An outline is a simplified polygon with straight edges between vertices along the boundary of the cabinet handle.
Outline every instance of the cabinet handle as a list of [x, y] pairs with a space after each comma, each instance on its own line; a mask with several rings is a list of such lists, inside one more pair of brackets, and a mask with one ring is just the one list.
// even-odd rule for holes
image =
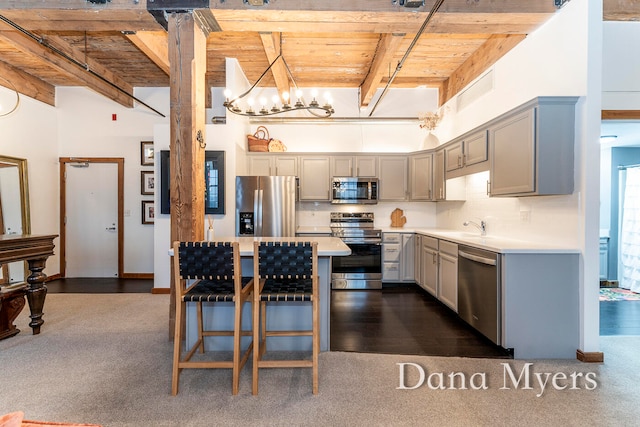
[[435, 252], [433, 252], [432, 257], [433, 258], [432, 263], [435, 264], [437, 263], [437, 256]]
[[428, 191], [428, 199], [432, 199], [432, 191], [430, 188]]
[[486, 194], [489, 195], [490, 195], [490, 182], [491, 181], [487, 180], [486, 185]]

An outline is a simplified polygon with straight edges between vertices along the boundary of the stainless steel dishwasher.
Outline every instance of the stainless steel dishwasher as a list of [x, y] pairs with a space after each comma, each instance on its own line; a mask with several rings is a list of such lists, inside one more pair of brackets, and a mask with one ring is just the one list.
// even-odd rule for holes
[[501, 301], [500, 278], [500, 254], [468, 246], [458, 245], [458, 313], [461, 318], [496, 344], [501, 345]]

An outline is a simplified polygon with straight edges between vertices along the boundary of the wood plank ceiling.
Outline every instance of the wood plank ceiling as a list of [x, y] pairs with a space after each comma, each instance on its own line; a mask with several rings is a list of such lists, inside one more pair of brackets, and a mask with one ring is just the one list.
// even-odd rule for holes
[[[435, 2], [426, 0], [424, 6], [416, 8], [402, 7], [397, 0], [304, 0], [296, 1], [272, 0], [261, 6], [251, 6], [240, 0], [192, 0], [174, 1], [164, 0], [164, 4], [207, 4], [220, 30], [211, 32], [207, 40], [207, 84], [213, 87], [225, 87], [225, 57], [236, 57], [250, 82], [255, 81], [281, 50], [299, 87], [361, 88], [361, 104], [368, 105], [377, 89], [385, 86], [413, 40]], [[104, 4], [83, 0], [8, 0], [0, 3], [0, 85], [16, 88], [25, 95], [55, 106], [55, 86], [86, 86], [123, 105], [132, 106], [133, 87], [165, 87], [169, 85], [168, 70], [167, 33], [147, 10], [147, 0], [105, 0]], [[390, 87], [409, 88], [421, 86], [439, 88], [441, 104], [449, 99], [555, 13], [554, 0], [446, 0], [425, 29]], [[604, 20], [639, 20], [640, 2], [604, 0]], [[273, 67], [273, 75], [266, 76], [262, 85], [285, 89], [290, 85], [283, 68]]]

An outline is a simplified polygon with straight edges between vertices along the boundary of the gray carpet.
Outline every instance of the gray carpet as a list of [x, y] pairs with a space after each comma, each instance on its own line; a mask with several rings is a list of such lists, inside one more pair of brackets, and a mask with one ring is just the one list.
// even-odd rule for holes
[[[168, 339], [168, 296], [144, 294], [51, 294], [47, 296], [42, 334], [31, 336], [27, 309], [15, 322], [22, 332], [14, 337], [0, 342], [0, 414], [20, 410], [30, 419], [54, 421], [98, 423], [107, 426], [193, 426], [234, 425], [273, 426], [334, 425], [365, 426], [414, 425], [455, 426], [636, 425], [640, 414], [637, 395], [640, 382], [640, 337], [602, 337], [605, 364], [584, 364], [576, 361], [515, 361], [328, 352], [320, 355], [320, 393], [316, 397], [311, 394], [310, 370], [274, 369], [261, 371], [259, 396], [251, 396], [251, 366], [246, 366], [242, 374], [240, 395], [231, 397], [231, 375], [229, 370], [190, 370], [182, 372], [179, 396], [170, 396], [171, 355], [172, 347]], [[423, 385], [414, 389], [399, 390], [399, 363], [417, 363], [427, 374]], [[524, 377], [517, 389], [506, 374], [507, 389], [503, 389], [505, 378], [503, 363], [508, 363], [517, 378], [527, 362], [531, 363], [531, 389], [524, 389]], [[444, 386], [449, 387], [449, 372], [460, 372], [466, 375], [467, 389], [437, 389], [429, 388], [438, 384], [438, 373], [444, 373]], [[535, 373], [566, 374], [567, 380], [558, 377], [557, 386], [568, 386], [563, 390], [554, 390], [550, 379], [542, 395]], [[410, 388], [418, 384], [418, 367], [407, 366], [405, 385]], [[487, 390], [472, 390], [470, 377], [476, 373], [474, 385], [480, 385], [481, 375], [485, 374]], [[586, 381], [579, 374], [595, 376], [596, 383]], [[571, 389], [571, 373], [577, 378], [576, 389]]]

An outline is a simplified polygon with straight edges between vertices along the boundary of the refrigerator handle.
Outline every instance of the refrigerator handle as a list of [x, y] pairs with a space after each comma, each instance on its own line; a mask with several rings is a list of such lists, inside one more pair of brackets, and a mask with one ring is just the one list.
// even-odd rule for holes
[[254, 190], [254, 216], [255, 220], [254, 229], [254, 236], [262, 236], [263, 230], [262, 231], [263, 214], [262, 209], [263, 211], [263, 190]]

